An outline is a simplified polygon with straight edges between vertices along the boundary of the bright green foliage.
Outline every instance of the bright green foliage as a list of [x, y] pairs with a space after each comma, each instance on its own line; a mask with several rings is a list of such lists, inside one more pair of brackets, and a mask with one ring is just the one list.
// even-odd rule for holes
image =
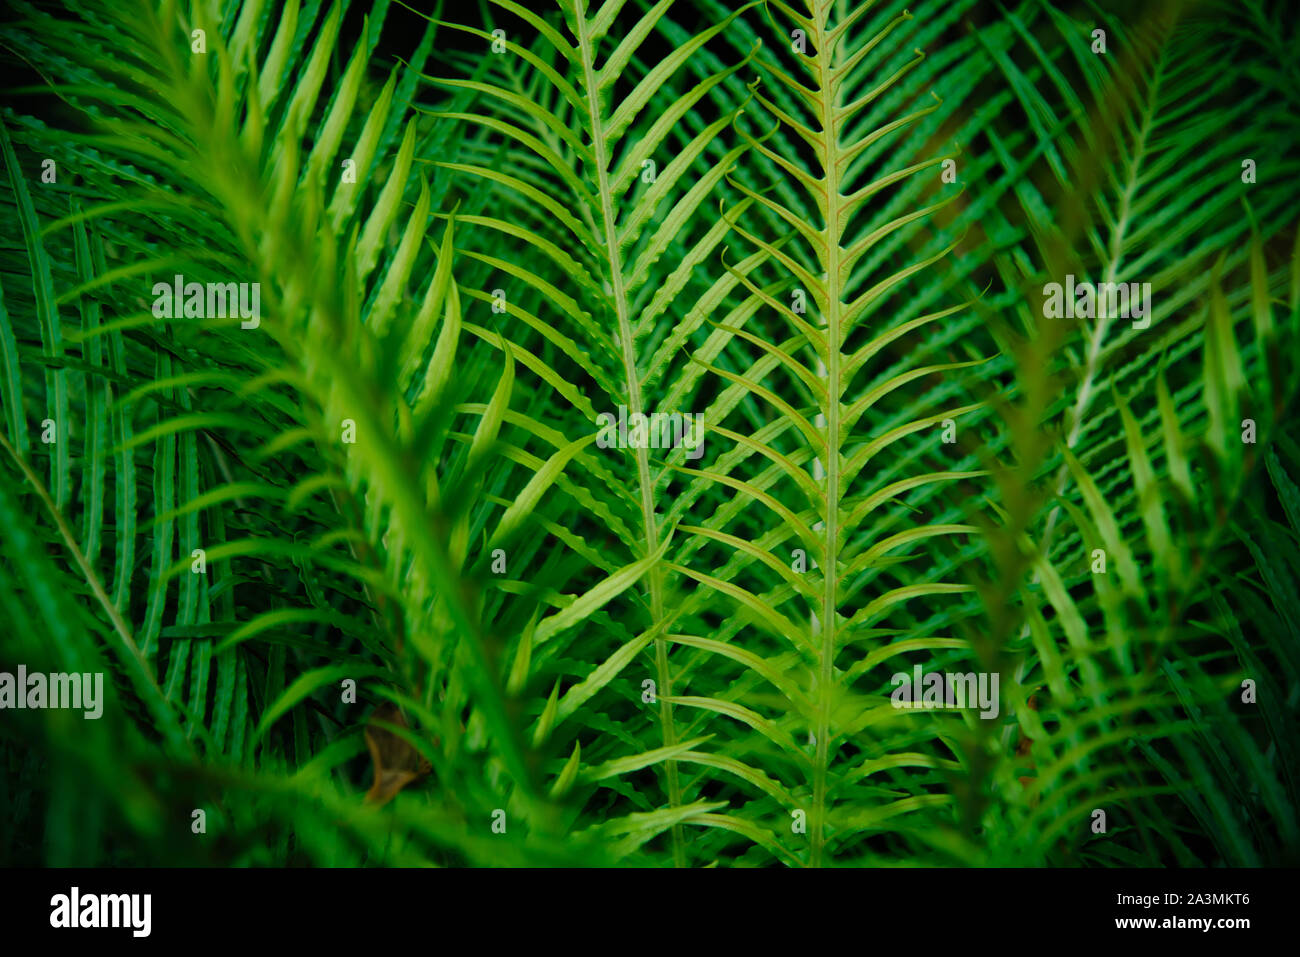
[[[1264, 0], [1107, 9], [1072, 3], [564, 0], [418, 12], [398, 2], [69, 2], [58, 17], [18, 2], [0, 46], [32, 79], [0, 116], [0, 529], [0, 670], [105, 672], [104, 718], [62, 710], [0, 712], [0, 861], [44, 864], [838, 866], [885, 865], [1262, 865], [1300, 861], [1297, 731], [1300, 683], [1300, 445], [1289, 423], [1300, 386], [1300, 210], [1294, 25]], [[388, 700], [408, 717], [402, 737], [433, 769], [382, 806], [368, 805], [367, 717]], [[914, 670], [998, 674], [997, 712], [897, 709], [894, 675]], [[258, 282], [261, 320], [155, 314], [155, 285]], [[1151, 284], [1146, 319], [1049, 316], [1045, 286], [1075, 282]], [[598, 417], [702, 414], [703, 446], [605, 447]]]

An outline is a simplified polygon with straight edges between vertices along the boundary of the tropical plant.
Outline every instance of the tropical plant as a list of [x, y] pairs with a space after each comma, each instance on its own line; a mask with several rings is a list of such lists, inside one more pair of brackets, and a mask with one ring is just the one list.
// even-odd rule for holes
[[[1300, 698], [1300, 449], [1288, 424], [1300, 384], [1300, 201], [1296, 198], [1294, 30], [1277, 2], [1165, 4], [1143, 12], [1072, 3], [629, 0], [417, 10], [402, 3], [69, 0], [55, 10], [17, 1], [0, 45], [19, 74], [0, 120], [6, 235], [0, 250], [0, 602], [12, 625], [0, 646], [0, 671], [105, 673], [102, 719], [60, 709], [5, 712], [0, 859], [15, 863], [627, 865], [1255, 865], [1298, 860], [1296, 713]], [[991, 708], [900, 709], [899, 690], [918, 672], [997, 676]], [[1151, 291], [1132, 315], [1049, 304], [1066, 279]], [[235, 290], [257, 284], [256, 314], [234, 312]], [[214, 317], [212, 287], [232, 291]]]

